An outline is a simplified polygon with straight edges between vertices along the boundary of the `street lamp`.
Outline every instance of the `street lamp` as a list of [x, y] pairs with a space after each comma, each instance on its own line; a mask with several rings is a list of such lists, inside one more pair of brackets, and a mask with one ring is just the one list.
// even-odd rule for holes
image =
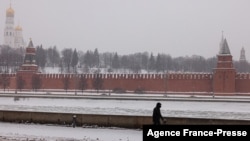
[[77, 72], [75, 70], [75, 95], [77, 95]]

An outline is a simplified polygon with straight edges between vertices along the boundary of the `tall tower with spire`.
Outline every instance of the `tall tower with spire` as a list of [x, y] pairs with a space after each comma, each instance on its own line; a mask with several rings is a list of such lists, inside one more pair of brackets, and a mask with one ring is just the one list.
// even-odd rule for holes
[[24, 47], [25, 43], [24, 43], [22, 31], [22, 27], [19, 25], [14, 28], [14, 16], [15, 12], [11, 6], [11, 3], [10, 6], [6, 11], [6, 19], [4, 33], [4, 44], [14, 48], [17, 48]]
[[40, 73], [38, 71], [38, 66], [36, 64], [36, 59], [35, 61], [36, 55], [36, 49], [34, 48], [32, 40], [30, 38], [30, 41], [28, 47], [26, 47], [26, 50], [23, 64], [17, 72], [16, 79], [16, 88], [21, 87], [21, 84], [23, 88], [31, 89], [35, 86], [32, 84], [35, 84], [34, 79], [36, 75], [36, 74]]
[[15, 30], [14, 29], [14, 13], [15, 13], [11, 6], [11, 3], [10, 6], [6, 11], [6, 19], [4, 33], [4, 44], [10, 46], [10, 47], [14, 47]]
[[30, 38], [30, 41], [28, 47], [26, 49], [24, 61], [21, 67], [20, 71], [26, 71], [37, 72], [38, 70], [38, 66], [36, 64], [36, 58], [35, 60], [36, 56], [35, 58], [36, 54], [36, 49], [34, 48], [32, 40]]
[[237, 67], [237, 71], [242, 72], [248, 72], [249, 71], [249, 67], [247, 66], [249, 66], [247, 60], [246, 61], [245, 51], [244, 47], [242, 47], [240, 55], [239, 63]]
[[217, 66], [214, 70], [213, 85], [213, 91], [216, 93], [234, 93], [235, 91], [235, 79], [236, 73], [235, 69], [233, 65], [232, 55], [231, 55], [230, 51], [226, 38], [225, 39], [222, 35], [222, 39], [220, 43], [220, 48], [219, 53], [217, 56]]
[[239, 61], [242, 62], [246, 62], [245, 50], [244, 47], [242, 47], [240, 55], [240, 57]]

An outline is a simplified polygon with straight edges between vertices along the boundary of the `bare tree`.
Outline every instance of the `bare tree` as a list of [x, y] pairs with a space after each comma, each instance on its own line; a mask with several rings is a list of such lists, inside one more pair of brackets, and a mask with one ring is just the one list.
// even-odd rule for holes
[[77, 73], [77, 69], [78, 59], [78, 54], [76, 50], [77, 49], [75, 49], [72, 56], [71, 63], [72, 68], [74, 71], [74, 73]]
[[64, 72], [64, 68], [62, 58], [59, 62], [59, 69], [60, 73], [63, 73]]
[[10, 72], [14, 73], [22, 62], [23, 58], [23, 49], [21, 48], [14, 49], [9, 47], [9, 46], [0, 45], [0, 72], [6, 72], [4, 73]]
[[129, 69], [134, 73], [140, 73], [141, 71], [141, 65], [140, 60], [135, 56], [137, 55], [131, 55], [129, 58], [129, 63], [130, 61], [129, 65]]
[[119, 57], [117, 53], [115, 53], [112, 60], [112, 67], [113, 69], [117, 69], [120, 68], [120, 64]]
[[129, 56], [123, 55], [121, 58], [120, 63], [121, 67], [124, 71], [129, 68], [130, 64], [129, 60]]
[[94, 51], [93, 62], [94, 60], [94, 64], [98, 69], [100, 66], [100, 59], [98, 50], [97, 47]]
[[42, 44], [41, 46], [37, 46], [36, 49], [36, 64], [43, 69], [45, 68], [46, 62], [46, 52], [44, 48], [43, 50]]
[[56, 65], [57, 67], [60, 61], [60, 55], [58, 51], [57, 50], [56, 46], [55, 45], [52, 49], [52, 47], [48, 48], [47, 53], [47, 55], [48, 65], [53, 67], [53, 69]]
[[70, 66], [73, 52], [72, 49], [64, 49], [62, 52], [62, 57], [64, 65], [67, 67], [67, 71], [69, 74], [70, 70]]
[[94, 64], [93, 57], [93, 53], [91, 51], [87, 51], [84, 56], [85, 57], [82, 57], [83, 62], [82, 60], [83, 64], [85, 64], [86, 67], [93, 67], [93, 62]]
[[103, 66], [107, 68], [110, 68], [112, 64], [112, 58], [113, 54], [108, 52], [103, 53], [101, 54], [103, 63]]

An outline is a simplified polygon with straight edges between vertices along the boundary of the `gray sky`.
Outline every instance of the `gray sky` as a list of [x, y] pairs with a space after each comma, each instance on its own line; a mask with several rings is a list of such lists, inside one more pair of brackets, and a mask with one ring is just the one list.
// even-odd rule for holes
[[[207, 58], [214, 56], [219, 52], [219, 44], [222, 34], [223, 29], [224, 35], [227, 39], [233, 59], [239, 59], [240, 51], [243, 45], [245, 47], [247, 60], [250, 56], [250, 7], [250, 0], [12, 0], [12, 7], [15, 11], [15, 26], [19, 23], [23, 30], [24, 39], [27, 43], [31, 37], [35, 45], [41, 45], [45, 48], [56, 45], [58, 49], [73, 48], [84, 51], [98, 48], [99, 52], [117, 52], [120, 54], [127, 54], [147, 51], [155, 54], [159, 53], [164, 53], [169, 54], [174, 57], [181, 56], [201, 55]], [[5, 25], [5, 19], [6, 9], [9, 8], [10, 0], [0, 0], [0, 44], [3, 44], [3, 32]]]

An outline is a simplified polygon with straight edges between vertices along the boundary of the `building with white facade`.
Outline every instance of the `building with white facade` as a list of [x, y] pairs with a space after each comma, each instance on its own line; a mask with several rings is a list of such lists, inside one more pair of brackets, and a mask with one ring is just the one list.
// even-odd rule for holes
[[4, 45], [5, 45], [9, 46], [13, 48], [17, 48], [24, 47], [25, 45], [23, 38], [22, 29], [23, 28], [19, 25], [15, 27], [14, 22], [14, 16], [15, 12], [11, 6], [10, 4], [10, 6], [6, 11], [6, 19], [4, 33]]

